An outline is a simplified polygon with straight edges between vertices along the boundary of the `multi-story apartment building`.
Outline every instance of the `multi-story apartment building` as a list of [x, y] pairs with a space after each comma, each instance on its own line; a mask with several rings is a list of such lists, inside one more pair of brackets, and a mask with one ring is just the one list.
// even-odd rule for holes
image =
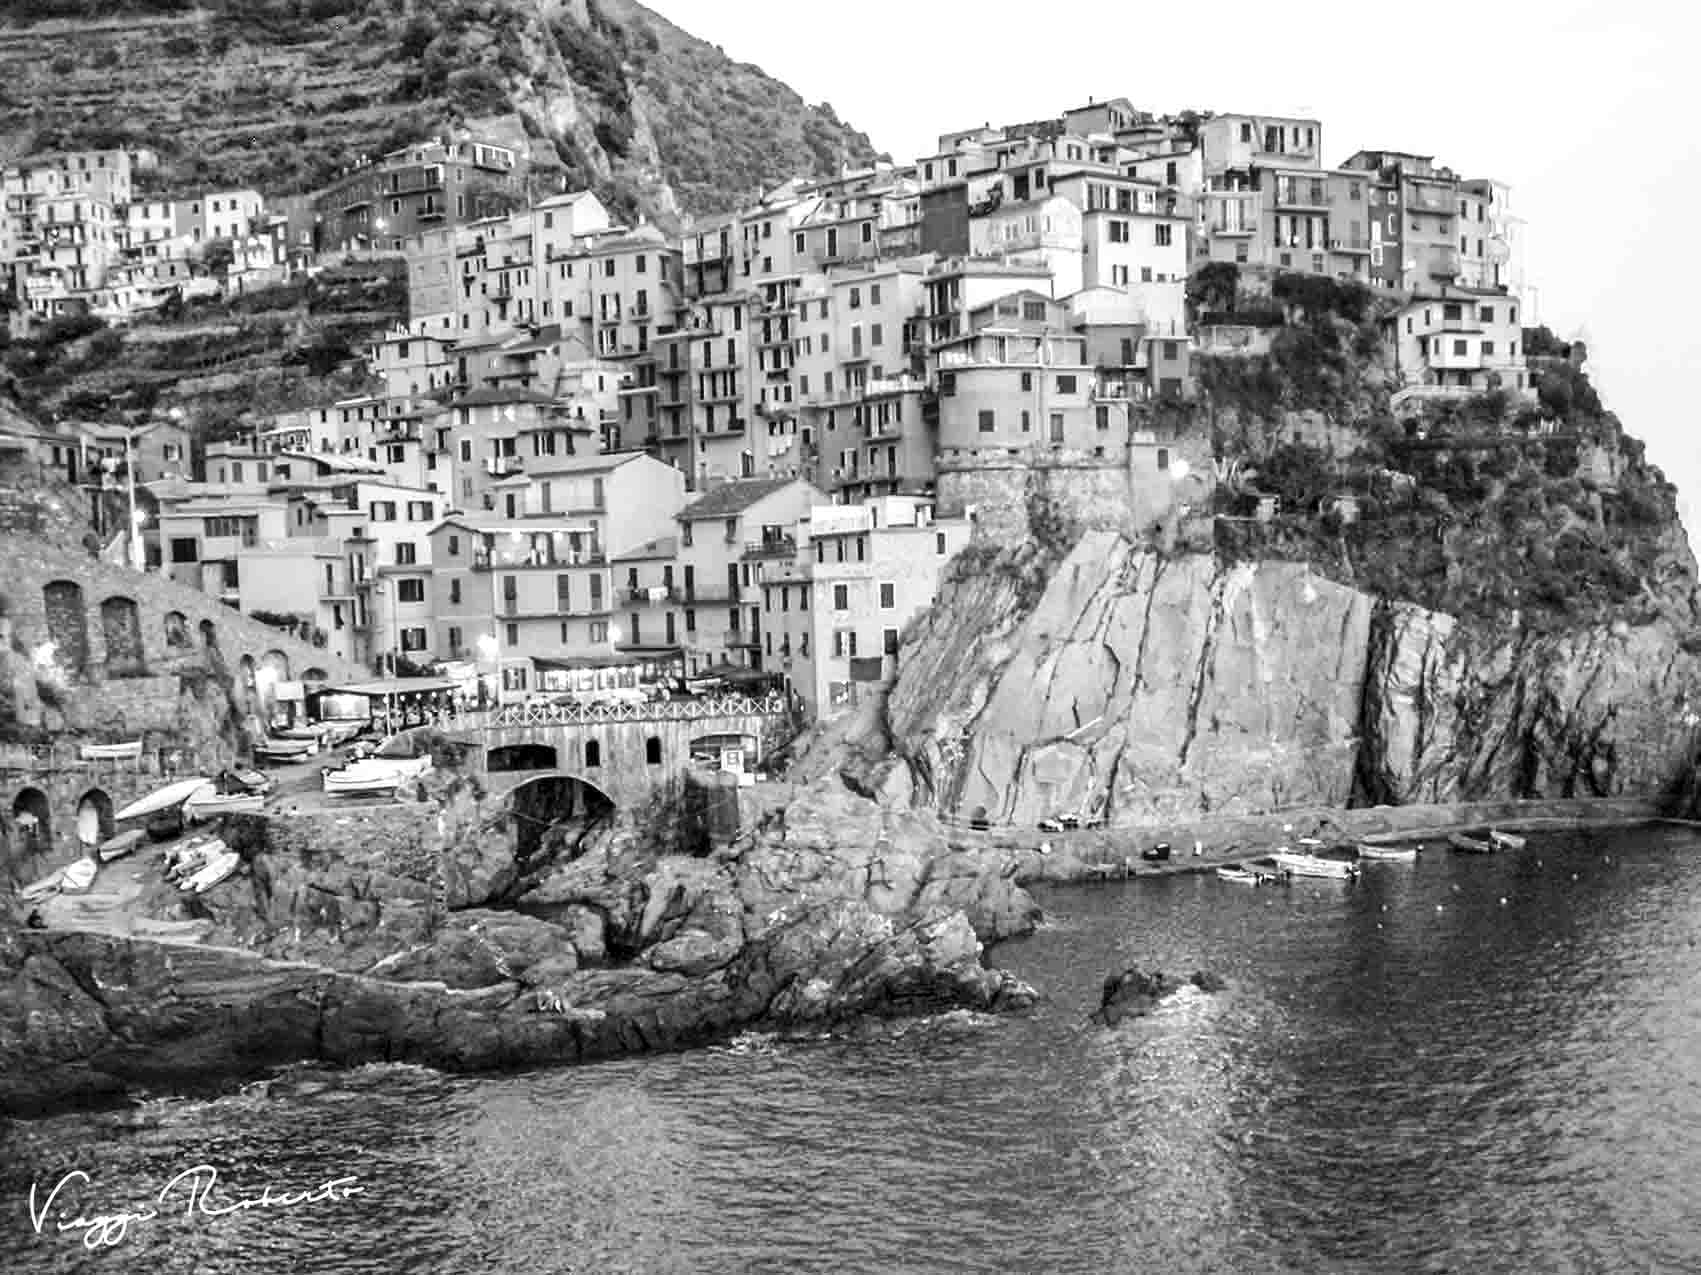
[[760, 579], [760, 633], [762, 666], [782, 671], [811, 718], [822, 719], [855, 704], [858, 686], [889, 681], [894, 677], [902, 634], [915, 616], [934, 602], [940, 575], [953, 556], [968, 543], [972, 530], [966, 519], [935, 520], [928, 500], [891, 496], [849, 506], [817, 506], [796, 523], [795, 532], [775, 544]]
[[459, 659], [473, 654], [482, 633], [501, 651], [506, 686], [517, 691], [536, 686], [539, 661], [611, 654], [631, 636], [620, 629], [611, 559], [667, 537], [685, 500], [683, 475], [641, 452], [570, 459], [529, 473], [524, 517], [494, 519], [453, 515], [431, 533], [438, 566], [433, 582], [438, 644]]
[[479, 389], [466, 392], [450, 403], [448, 419], [435, 422], [438, 438], [451, 446], [445, 462], [449, 475], [450, 504], [457, 509], [479, 513], [492, 512], [510, 518], [522, 515], [526, 470], [574, 456], [591, 455], [601, 452], [601, 423], [548, 395], [521, 389]]
[[927, 274], [924, 281], [926, 292], [926, 340], [930, 348], [966, 333], [969, 312], [1012, 292], [1025, 289], [1053, 297], [1050, 272], [1040, 266], [969, 259], [945, 262]]
[[1317, 169], [1321, 168], [1323, 132], [1321, 123], [1314, 119], [1229, 113], [1209, 116], [1197, 124], [1197, 135], [1204, 176], [1208, 178], [1231, 171], [1243, 172], [1254, 166]]
[[1481, 291], [1450, 287], [1416, 295], [1385, 321], [1399, 383], [1395, 398], [1467, 397], [1498, 387], [1520, 396], [1529, 390], [1529, 378], [1521, 348], [1520, 299], [1497, 290]]
[[1036, 448], [1061, 449], [1103, 457], [1121, 454], [1127, 441], [1124, 423], [1094, 411], [1095, 372], [1088, 360], [1086, 338], [1069, 333], [1068, 309], [1035, 293], [1017, 294], [985, 308], [986, 321], [964, 335], [938, 344], [933, 352], [937, 370], [939, 463], [968, 462], [1029, 452]]
[[1410, 292], [1440, 287], [1456, 282], [1461, 275], [1459, 179], [1449, 170], [1435, 166], [1433, 157], [1393, 151], [1359, 151], [1343, 163], [1343, 170], [1367, 175], [1371, 217], [1370, 279], [1377, 287]]
[[760, 587], [763, 559], [744, 556], [791, 533], [792, 526], [812, 505], [828, 503], [824, 494], [808, 482], [793, 478], [768, 478], [727, 483], [698, 498], [678, 513], [678, 555], [682, 645], [692, 673], [724, 662], [761, 668]]
[[317, 220], [315, 250], [321, 252], [381, 248], [401, 251], [406, 240], [427, 231], [489, 216], [525, 196], [529, 172], [529, 145], [523, 134], [479, 133], [456, 129], [445, 139], [434, 139], [400, 149], [347, 172], [313, 198], [312, 207]]

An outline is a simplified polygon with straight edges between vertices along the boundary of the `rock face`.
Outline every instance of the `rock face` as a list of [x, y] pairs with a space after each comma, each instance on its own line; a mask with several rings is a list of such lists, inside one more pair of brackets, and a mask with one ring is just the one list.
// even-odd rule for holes
[[825, 1027], [858, 1015], [1019, 1008], [1034, 999], [1030, 988], [982, 964], [982, 942], [1031, 929], [1039, 910], [1005, 875], [949, 848], [936, 821], [921, 812], [884, 808], [827, 778], [769, 813], [753, 838], [707, 860], [660, 856], [628, 826], [529, 889], [520, 912], [503, 905], [508, 888], [491, 843], [466, 834], [490, 821], [470, 787], [453, 785], [414, 807], [393, 807], [381, 833], [376, 811], [339, 814], [343, 827], [286, 818], [246, 821], [230, 838], [249, 858], [249, 873], [204, 898], [216, 927], [205, 948], [77, 932], [0, 930], [0, 1110], [26, 1111], [143, 1081], [170, 1083], [291, 1060], [406, 1060], [458, 1070], [581, 1060], [702, 1043], [746, 1027]]
[[1096, 814], [1126, 825], [1309, 804], [1437, 802], [1495, 797], [1616, 796], [1668, 791], [1681, 784], [1692, 758], [1688, 731], [1676, 729], [1701, 667], [1666, 621], [1537, 638], [1512, 629], [1487, 635], [1411, 604], [1384, 604], [1294, 562], [1223, 566], [1208, 554], [1163, 558], [1108, 532], [1087, 532], [1051, 575], [1036, 603], [996, 568], [954, 580], [908, 644], [886, 710], [893, 747], [911, 765], [922, 800], [940, 810], [1030, 826], [1048, 814]]
[[1195, 972], [1187, 981], [1179, 980], [1161, 971], [1144, 971], [1136, 967], [1131, 967], [1118, 974], [1107, 976], [1102, 987], [1100, 1008], [1094, 1015], [1094, 1020], [1106, 1026], [1114, 1027], [1126, 1018], [1145, 1016], [1162, 1000], [1191, 985], [1208, 994], [1224, 990], [1227, 984], [1220, 976], [1204, 971]]

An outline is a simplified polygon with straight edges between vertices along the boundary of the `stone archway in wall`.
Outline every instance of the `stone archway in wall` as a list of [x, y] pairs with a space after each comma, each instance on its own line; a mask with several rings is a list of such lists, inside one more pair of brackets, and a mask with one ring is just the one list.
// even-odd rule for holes
[[511, 773], [515, 772], [555, 770], [558, 766], [557, 749], [543, 744], [523, 743], [490, 748], [486, 754], [486, 768], [488, 773]]
[[132, 598], [112, 595], [101, 602], [100, 611], [105, 650], [105, 667], [108, 677], [133, 677], [146, 675], [145, 653], [138, 606]]
[[244, 715], [257, 714], [259, 710], [257, 691], [257, 666], [252, 656], [243, 653], [237, 664], [236, 679], [233, 691], [241, 711]]
[[264, 717], [270, 719], [276, 706], [276, 689], [279, 683], [290, 680], [290, 663], [287, 655], [274, 649], [266, 652], [261, 656], [256, 675], [256, 697]]
[[52, 833], [49, 801], [45, 793], [35, 787], [26, 787], [16, 794], [10, 810], [14, 844], [12, 851], [15, 862], [46, 854], [52, 847]]
[[85, 847], [95, 846], [113, 836], [114, 822], [113, 818], [114, 808], [110, 798], [102, 789], [91, 789], [80, 798], [76, 814], [76, 833], [79, 844]]
[[186, 615], [178, 611], [168, 611], [164, 618], [164, 635], [167, 648], [174, 651], [192, 649], [193, 645]]
[[63, 669], [80, 676], [87, 671], [89, 655], [87, 618], [82, 587], [73, 581], [57, 580], [44, 585], [43, 593], [46, 622], [56, 661]]
[[306, 669], [301, 678], [304, 684], [325, 684], [330, 680], [328, 672], [321, 667], [316, 666]]
[[549, 770], [526, 780], [510, 793], [508, 800], [515, 859], [523, 875], [547, 863], [570, 862], [585, 853], [594, 838], [609, 827], [616, 808], [610, 797], [592, 782], [578, 775]]

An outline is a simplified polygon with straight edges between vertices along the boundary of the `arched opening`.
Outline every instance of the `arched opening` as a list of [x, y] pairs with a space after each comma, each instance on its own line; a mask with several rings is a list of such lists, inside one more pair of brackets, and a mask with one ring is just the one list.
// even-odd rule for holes
[[656, 736], [651, 736], [646, 739], [645, 746], [645, 757], [647, 765], [658, 766], [662, 764], [663, 758], [663, 751], [661, 739]]
[[204, 619], [198, 625], [203, 647], [210, 651], [218, 651], [216, 628], [212, 621]]
[[133, 677], [146, 675], [145, 651], [137, 603], [132, 598], [117, 596], [103, 600], [100, 609], [105, 648], [105, 666], [108, 677]]
[[509, 797], [516, 861], [522, 885], [553, 865], [576, 860], [611, 829], [614, 806], [608, 796], [592, 784], [578, 778], [555, 773], [522, 783]]
[[307, 669], [302, 676], [302, 682], [309, 684], [321, 684], [326, 683], [330, 680], [327, 670], [315, 666]]
[[236, 702], [244, 715], [258, 716], [261, 711], [256, 683], [256, 663], [250, 655], [244, 654], [238, 660], [233, 691]]
[[187, 618], [183, 613], [176, 611], [168, 611], [164, 618], [165, 641], [168, 649], [177, 650], [191, 649], [192, 645]]
[[41, 790], [28, 786], [18, 793], [12, 805], [12, 820], [18, 837], [20, 857], [43, 854], [51, 847], [52, 835], [48, 799]]
[[47, 627], [57, 661], [67, 671], [77, 674], [86, 672], [88, 660], [88, 643], [87, 620], [81, 586], [72, 581], [61, 580], [48, 583], [43, 590]]
[[492, 773], [505, 773], [544, 770], [553, 770], [557, 768], [557, 754], [555, 748], [539, 744], [517, 744], [493, 748], [487, 751], [486, 758], [487, 770]]
[[290, 663], [287, 655], [274, 649], [266, 652], [262, 657], [260, 663], [261, 669], [269, 673], [274, 681], [290, 681]]
[[112, 801], [103, 790], [93, 789], [83, 795], [77, 807], [77, 839], [81, 845], [87, 847], [96, 845], [112, 836], [114, 826]]
[[601, 754], [600, 741], [593, 739], [587, 739], [584, 743], [584, 764], [587, 769], [601, 768]]

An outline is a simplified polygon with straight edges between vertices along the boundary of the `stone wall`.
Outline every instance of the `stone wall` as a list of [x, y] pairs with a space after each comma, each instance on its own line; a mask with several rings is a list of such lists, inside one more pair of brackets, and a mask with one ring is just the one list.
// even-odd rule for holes
[[[244, 653], [258, 665], [271, 650], [283, 656], [293, 678], [317, 667], [333, 678], [359, 678], [362, 672], [324, 651], [258, 623], [208, 596], [162, 577], [93, 559], [80, 549], [26, 536], [6, 536], [0, 546], [7, 560], [2, 584], [16, 639], [28, 651], [52, 639], [61, 667], [94, 681], [168, 671], [188, 656], [198, 658], [206, 636], [202, 625], [210, 625], [218, 655], [233, 667]], [[84, 652], [79, 670], [77, 652]]]
[[[98, 831], [103, 837], [112, 833], [110, 814], [170, 781], [153, 762], [126, 764], [107, 762], [61, 762], [45, 767], [25, 753], [8, 751], [0, 757], [0, 890], [36, 879], [82, 855], [86, 848], [79, 840], [79, 811], [86, 804], [103, 815]], [[18, 816], [27, 813], [35, 818], [34, 826]]]

